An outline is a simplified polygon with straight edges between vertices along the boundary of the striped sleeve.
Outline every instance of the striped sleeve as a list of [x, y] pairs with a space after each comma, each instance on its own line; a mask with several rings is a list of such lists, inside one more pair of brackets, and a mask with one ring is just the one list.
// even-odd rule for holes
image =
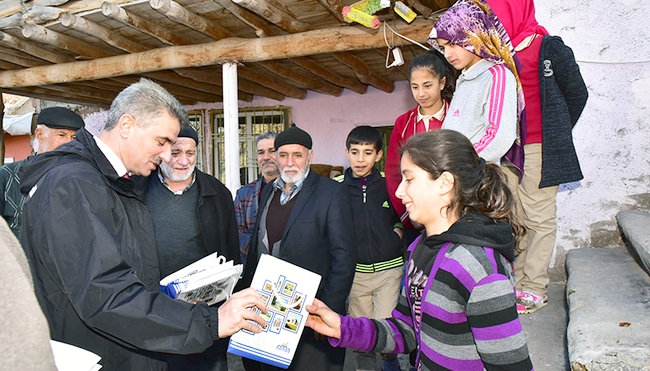
[[516, 139], [517, 109], [516, 81], [513, 74], [502, 64], [497, 64], [489, 69], [491, 76], [491, 85], [487, 105], [487, 113], [485, 117], [485, 135], [472, 144], [481, 157], [490, 161], [500, 159], [510, 148]]

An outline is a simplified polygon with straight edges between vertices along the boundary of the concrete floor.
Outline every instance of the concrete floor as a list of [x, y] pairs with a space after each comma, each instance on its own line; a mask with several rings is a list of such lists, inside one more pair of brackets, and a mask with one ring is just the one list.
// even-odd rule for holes
[[[549, 305], [535, 313], [519, 316], [527, 339], [530, 354], [535, 371], [570, 371], [566, 341], [566, 331], [568, 320], [568, 314], [565, 291], [566, 282], [553, 282], [548, 286]], [[229, 353], [229, 371], [244, 371], [240, 358]], [[355, 371], [354, 359], [352, 351], [348, 349], [344, 371]], [[402, 371], [408, 371], [409, 367], [407, 355], [399, 355]]]

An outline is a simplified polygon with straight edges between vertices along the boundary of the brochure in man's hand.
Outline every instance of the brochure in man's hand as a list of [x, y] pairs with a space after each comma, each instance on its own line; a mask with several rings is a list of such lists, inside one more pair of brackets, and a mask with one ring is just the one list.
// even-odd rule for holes
[[233, 261], [226, 262], [225, 256], [218, 256], [218, 253], [213, 253], [167, 276], [160, 281], [161, 289], [162, 292], [173, 298], [183, 300], [194, 304], [199, 301], [203, 301], [210, 305], [215, 304], [227, 299], [232, 293], [235, 286], [241, 275], [243, 268], [242, 264], [234, 265]]
[[252, 282], [251, 287], [255, 288], [266, 305], [268, 311], [265, 315], [256, 307], [249, 308], [260, 314], [267, 322], [267, 326], [262, 328], [262, 333], [255, 333], [245, 330], [241, 330], [231, 336], [228, 351], [234, 354], [286, 369], [292, 361], [308, 316], [305, 307], [312, 304], [322, 276], [266, 254], [261, 257]]

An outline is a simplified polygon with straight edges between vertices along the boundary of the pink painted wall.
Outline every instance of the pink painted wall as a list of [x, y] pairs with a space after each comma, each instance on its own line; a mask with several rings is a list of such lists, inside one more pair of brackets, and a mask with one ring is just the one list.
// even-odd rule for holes
[[[266, 98], [254, 98], [252, 102], [239, 102], [241, 108], [283, 105], [291, 107], [293, 120], [298, 126], [310, 133], [314, 142], [314, 163], [324, 163], [347, 167], [348, 163], [345, 154], [345, 142], [347, 135], [352, 128], [359, 125], [382, 126], [392, 126], [396, 118], [401, 114], [415, 106], [407, 80], [395, 83], [395, 90], [391, 94], [369, 87], [366, 93], [361, 95], [347, 89], [338, 97], [318, 93], [310, 91], [304, 100], [289, 98], [282, 101], [277, 101]], [[186, 106], [186, 110], [211, 109], [218, 109], [223, 106], [219, 103], [202, 103], [192, 106]]]

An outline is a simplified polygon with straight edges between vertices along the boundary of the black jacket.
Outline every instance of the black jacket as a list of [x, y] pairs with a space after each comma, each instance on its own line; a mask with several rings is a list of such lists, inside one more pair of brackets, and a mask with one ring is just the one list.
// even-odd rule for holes
[[560, 37], [545, 35], [542, 42], [539, 58], [539, 70], [540, 94], [542, 117], [542, 175], [539, 187], [541, 188], [581, 180], [583, 177], [573, 142], [572, 131], [586, 104], [588, 92], [571, 49], [565, 45]]
[[132, 180], [118, 177], [112, 166], [97, 146], [91, 134], [83, 129], [77, 132], [77, 139], [37, 158], [23, 167], [21, 191], [25, 194], [31, 193], [24, 208], [21, 241], [31, 264], [37, 298], [48, 320], [52, 339], [88, 349], [102, 357], [103, 371], [164, 370], [164, 365], [159, 361], [160, 355], [152, 352], [193, 353], [204, 351], [218, 336], [217, 309], [201, 304], [195, 306], [169, 298], [160, 292], [158, 263], [151, 219], [145, 203], [134, 193]]
[[393, 231], [395, 225], [399, 223], [399, 218], [390, 201], [385, 179], [375, 167], [372, 172], [367, 178], [364, 191], [356, 182], [349, 167], [345, 172], [343, 183], [348, 191], [353, 212], [357, 247], [357, 263], [370, 264], [385, 262], [403, 255], [401, 238]]
[[[195, 170], [196, 178], [195, 186], [198, 186], [199, 198], [197, 213], [204, 245], [209, 254], [217, 252], [236, 264], [240, 264], [238, 233], [232, 194], [218, 179], [197, 169]], [[136, 183], [136, 191], [143, 199], [150, 182], [160, 182], [157, 173], [153, 172], [148, 178], [133, 177]]]
[[[316, 273], [322, 277], [317, 296], [333, 310], [341, 314], [345, 314], [345, 303], [353, 281], [356, 258], [356, 240], [354, 236], [352, 212], [346, 189], [340, 184], [310, 171], [298, 193], [282, 237], [279, 258]], [[263, 190], [257, 215], [256, 224], [251, 241], [251, 248], [243, 279], [244, 287], [249, 287], [258, 262], [258, 250], [259, 240], [258, 236], [260, 219], [275, 186], [269, 184]]]

